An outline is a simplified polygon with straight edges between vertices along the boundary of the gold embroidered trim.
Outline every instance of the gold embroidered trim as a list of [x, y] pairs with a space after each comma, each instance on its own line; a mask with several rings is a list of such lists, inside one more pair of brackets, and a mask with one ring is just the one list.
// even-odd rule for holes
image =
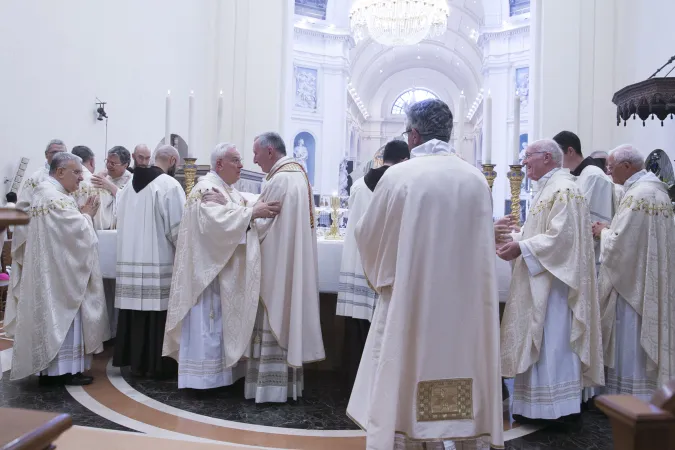
[[673, 208], [672, 204], [662, 203], [652, 203], [645, 199], [636, 200], [633, 196], [627, 196], [621, 203], [621, 208], [628, 208], [635, 212], [643, 212], [648, 215], [653, 216], [662, 215], [667, 218], [670, 218], [673, 213]]
[[417, 392], [417, 421], [422, 422], [455, 420], [473, 420], [472, 382], [472, 378], [460, 378], [453, 379], [426, 381], [419, 382]]
[[529, 215], [536, 215], [546, 210], [550, 210], [556, 202], [567, 203], [575, 199], [577, 202], [581, 202], [585, 201], [585, 197], [582, 195], [574, 193], [569, 189], [557, 191], [549, 200], [539, 202], [531, 207]]
[[36, 207], [29, 207], [28, 214], [32, 217], [36, 217], [48, 214], [52, 210], [63, 210], [67, 209], [78, 210], [77, 206], [72, 199], [69, 200], [61, 199], [50, 201], [46, 206], [38, 208]]
[[310, 225], [311, 229], [315, 229], [315, 223], [314, 202], [312, 196], [312, 192], [311, 185], [308, 178], [307, 174], [302, 166], [299, 164], [291, 161], [284, 164], [279, 167], [275, 170], [269, 173], [266, 178], [268, 182], [273, 176], [280, 172], [300, 172], [304, 175], [308, 190], [309, 209], [310, 221]]

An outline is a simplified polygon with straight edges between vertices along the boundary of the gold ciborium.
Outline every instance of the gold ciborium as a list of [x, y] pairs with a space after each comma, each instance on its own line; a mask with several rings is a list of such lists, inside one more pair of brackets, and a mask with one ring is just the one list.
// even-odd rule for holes
[[342, 238], [339, 232], [339, 217], [340, 199], [337, 195], [333, 195], [330, 200], [331, 206], [331, 224], [329, 232], [325, 237], [325, 239], [330, 240], [341, 240]]

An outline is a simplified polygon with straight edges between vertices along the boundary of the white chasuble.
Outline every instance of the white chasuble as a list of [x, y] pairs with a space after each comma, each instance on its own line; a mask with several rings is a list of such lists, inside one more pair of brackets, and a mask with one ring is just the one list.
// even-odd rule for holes
[[166, 311], [168, 306], [176, 243], [178, 238], [178, 232], [186, 198], [185, 193], [179, 182], [172, 177], [162, 173], [137, 192], [131, 181], [127, 188], [121, 190], [117, 196], [117, 270], [115, 300], [115, 307], [121, 309], [148, 311]]
[[524, 254], [515, 260], [510, 291], [501, 325], [502, 373], [504, 377], [511, 378], [526, 372], [540, 360], [546, 328], [545, 323], [551, 297], [560, 297], [565, 292], [566, 304], [571, 314], [568, 340], [570, 349], [581, 361], [581, 373], [575, 379], [580, 383], [574, 389], [604, 385], [604, 372], [601, 343], [599, 303], [597, 293], [590, 211], [587, 203], [576, 184], [573, 176], [565, 169], [555, 169], [538, 181], [539, 191], [533, 201], [528, 217], [518, 238]]
[[[179, 380], [182, 373], [193, 379], [225, 372], [240, 360], [250, 343], [258, 308], [260, 285], [260, 244], [255, 226], [248, 229], [251, 222], [252, 209], [237, 191], [224, 183], [218, 175], [212, 172], [200, 178], [188, 198], [179, 230], [163, 348], [163, 355], [179, 360]], [[205, 341], [220, 336], [214, 344], [220, 351], [215, 356], [201, 348], [194, 350], [197, 354], [190, 356], [191, 344], [185, 349], [181, 342], [188, 338], [182, 328], [187, 323], [191, 330], [198, 327], [197, 333], [190, 333], [189, 338], [200, 337]], [[203, 194], [215, 188], [222, 192], [228, 199], [227, 205], [201, 202]], [[216, 331], [216, 321], [221, 324]], [[195, 343], [198, 347], [207, 343]]]
[[354, 234], [357, 224], [365, 213], [372, 199], [373, 194], [366, 185], [364, 179], [360, 178], [352, 185], [349, 201], [349, 218], [345, 235], [343, 249], [340, 273], [340, 279], [336, 315], [371, 321], [375, 307], [377, 296], [376, 292], [369, 286], [364, 273]]
[[302, 167], [289, 157], [285, 157], [276, 162], [266, 178], [266, 182], [259, 199], [264, 202], [281, 201], [281, 213], [273, 219], [259, 219], [255, 221], [261, 242], [261, 282], [260, 297], [269, 320], [270, 329], [281, 348], [287, 352], [286, 362], [290, 367], [300, 368], [304, 364], [325, 359], [319, 314], [318, 268], [313, 196], [310, 184]]
[[605, 361], [608, 368], [608, 390], [612, 393], [631, 394], [649, 398], [655, 387], [663, 384], [675, 376], [675, 279], [675, 223], [673, 219], [673, 208], [668, 195], [666, 186], [653, 174], [642, 170], [629, 179], [624, 185], [625, 193], [619, 208], [609, 228], [602, 231], [601, 238], [602, 249], [601, 254], [602, 262], [599, 281]]
[[20, 289], [13, 289], [15, 311], [8, 311], [9, 321], [14, 321], [11, 316], [15, 313], [16, 324], [11, 379], [20, 379], [39, 372], [47, 368], [57, 356], [74, 322], [76, 315], [80, 314], [80, 324], [85, 354], [91, 354], [102, 349], [102, 343], [109, 338], [108, 321], [98, 257], [97, 238], [90, 216], [81, 214], [75, 202], [55, 179], [49, 178], [35, 189], [30, 210], [31, 220], [27, 227], [27, 240], [16, 252], [20, 270], [12, 274]]
[[[347, 410], [348, 415], [367, 432], [367, 450], [381, 450], [398, 448], [400, 440], [407, 442], [451, 440], [463, 441], [472, 440], [474, 445], [503, 447], [503, 426], [499, 350], [499, 314], [494, 255], [495, 246], [491, 194], [484, 176], [474, 167], [448, 152], [429, 152], [432, 156], [417, 157], [391, 167], [381, 179], [368, 209], [356, 228], [355, 235], [366, 277], [380, 294]], [[453, 232], [448, 234], [447, 225], [452, 224]]]
[[[116, 228], [116, 219], [117, 215], [116, 202], [116, 197], [106, 189], [100, 189], [99, 195], [100, 199], [100, 206], [98, 211], [94, 218], [94, 225], [97, 230], [110, 230]], [[125, 171], [119, 178], [113, 178], [108, 175], [105, 177], [114, 184], [118, 189], [117, 195], [121, 194], [121, 191], [131, 179], [132, 175], [129, 171]]]
[[[38, 185], [49, 178], [49, 166], [45, 161], [45, 165], [24, 181], [17, 197], [16, 208], [27, 212], [31, 205], [34, 192]], [[13, 232], [11, 248], [12, 260], [12, 273], [20, 273], [21, 267], [23, 263], [22, 254], [18, 251], [26, 242], [27, 226], [15, 226]], [[11, 303], [15, 301], [12, 291], [19, 289], [19, 277], [15, 276], [10, 278], [10, 285], [8, 289], [6, 308], [11, 310], [17, 306]], [[11, 335], [13, 333], [15, 324], [13, 320], [8, 319], [6, 314], [4, 321], [4, 330]]]

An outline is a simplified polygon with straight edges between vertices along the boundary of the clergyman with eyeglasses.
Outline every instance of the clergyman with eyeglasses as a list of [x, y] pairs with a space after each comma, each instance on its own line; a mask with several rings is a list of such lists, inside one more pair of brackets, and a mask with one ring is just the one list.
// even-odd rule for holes
[[539, 140], [527, 147], [523, 162], [531, 179], [538, 182], [538, 190], [521, 233], [513, 233], [513, 240], [498, 248], [498, 256], [507, 261], [514, 261], [511, 286], [501, 326], [502, 373], [504, 377], [515, 378], [512, 411], [514, 418], [521, 423], [536, 419], [577, 422], [580, 418], [582, 388], [604, 386], [604, 374], [599, 304], [597, 295], [594, 244], [590, 226], [591, 216], [588, 204], [569, 169], [563, 169], [563, 152], [554, 140]]

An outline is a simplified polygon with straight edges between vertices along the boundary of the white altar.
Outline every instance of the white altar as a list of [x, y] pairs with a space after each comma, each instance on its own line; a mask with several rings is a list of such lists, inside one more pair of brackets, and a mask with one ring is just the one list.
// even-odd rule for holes
[[[321, 293], [337, 294], [339, 287], [339, 280], [343, 241], [332, 241], [318, 238], [319, 289]], [[117, 233], [115, 229], [110, 231], [98, 231], [99, 241], [99, 253], [101, 269], [104, 278], [116, 278], [116, 241]], [[496, 257], [499, 298], [500, 302], [505, 302], [508, 295], [511, 273], [510, 264]]]

